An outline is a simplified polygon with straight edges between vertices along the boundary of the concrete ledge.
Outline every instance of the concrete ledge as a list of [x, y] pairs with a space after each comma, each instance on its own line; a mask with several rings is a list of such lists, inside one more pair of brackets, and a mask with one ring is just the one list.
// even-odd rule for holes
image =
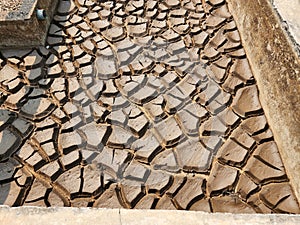
[[295, 190], [297, 198], [300, 199], [300, 107], [300, 60], [291, 41], [281, 26], [281, 22], [273, 8], [269, 0], [253, 0], [249, 1], [241, 0], [228, 0], [229, 8], [237, 24], [241, 37], [244, 48], [256, 79], [260, 94], [260, 98], [267, 118], [282, 156], [288, 175]]
[[[23, 18], [18, 18], [16, 15], [16, 18], [9, 18], [0, 21], [0, 50], [8, 48], [28, 48], [41, 45], [44, 45], [47, 35], [48, 29], [52, 19], [53, 14], [58, 4], [58, 0], [38, 0], [27, 9], [29, 17]], [[45, 20], [37, 20], [35, 9], [46, 9], [47, 15]]]
[[115, 209], [101, 209], [79, 208], [49, 208], [27, 207], [18, 208], [0, 207], [0, 212], [1, 224], [20, 225], [36, 225], [40, 224], [75, 225], [89, 224], [108, 225], [144, 225], [148, 224], [163, 225], [205, 225], [209, 224], [236, 225], [259, 225], [264, 224], [273, 225], [277, 224], [286, 225], [300, 224], [300, 215], [266, 214], [228, 214], [216, 213], [212, 214], [203, 212], [185, 211], [150, 210], [137, 210]]

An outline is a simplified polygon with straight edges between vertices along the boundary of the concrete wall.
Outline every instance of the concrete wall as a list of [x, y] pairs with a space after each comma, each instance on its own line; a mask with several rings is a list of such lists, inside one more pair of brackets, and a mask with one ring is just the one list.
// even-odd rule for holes
[[38, 20], [34, 9], [30, 19], [17, 20], [9, 19], [0, 22], [0, 49], [10, 48], [27, 48], [44, 44], [46, 39], [47, 32], [51, 21], [52, 20], [52, 16], [58, 4], [58, 0], [38, 0], [37, 5], [36, 3], [36, 8], [46, 9], [48, 17], [44, 20]]

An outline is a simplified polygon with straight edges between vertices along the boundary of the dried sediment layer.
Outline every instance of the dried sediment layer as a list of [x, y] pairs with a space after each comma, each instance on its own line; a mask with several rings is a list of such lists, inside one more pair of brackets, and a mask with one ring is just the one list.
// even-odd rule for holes
[[41, 47], [22, 52], [3, 51], [0, 56], [1, 97], [0, 126], [1, 134], [0, 151], [2, 172], [0, 177], [1, 203], [13, 206], [26, 205], [49, 206], [75, 206], [174, 209], [198, 210], [212, 212], [261, 213], [299, 213], [299, 207], [285, 171], [278, 149], [258, 98], [258, 89], [242, 45], [236, 25], [223, 0], [195, 1], [111, 1], [101, 2], [76, 0], [61, 2], [48, 34], [47, 48]]

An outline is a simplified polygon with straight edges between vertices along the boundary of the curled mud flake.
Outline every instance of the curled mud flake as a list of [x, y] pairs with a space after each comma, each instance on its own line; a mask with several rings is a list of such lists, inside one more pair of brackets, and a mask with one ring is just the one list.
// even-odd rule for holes
[[22, 141], [22, 138], [13, 130], [9, 128], [7, 128], [0, 132], [0, 147], [1, 145], [0, 152], [0, 161], [6, 160], [7, 159], [14, 153], [18, 150], [21, 145]]
[[258, 90], [256, 86], [252, 85], [241, 89], [237, 91], [237, 93], [235, 99], [233, 100], [232, 107], [235, 112], [236, 113], [243, 118], [252, 115], [256, 115], [261, 113], [262, 111], [261, 105], [258, 96]]
[[251, 178], [257, 183], [268, 183], [274, 180], [281, 180], [283, 181], [287, 179], [282, 162], [277, 147], [274, 142], [267, 142], [257, 147], [252, 156], [249, 160], [245, 168], [245, 173], [246, 171]]
[[[182, 209], [186, 209], [190, 207], [194, 202], [198, 201], [204, 197], [204, 194], [202, 188], [203, 183], [203, 179], [201, 178], [195, 177], [197, 178], [188, 177], [184, 187], [177, 193], [174, 199], [175, 203], [176, 204]], [[193, 193], [189, 193], [189, 191], [188, 191], [190, 188], [193, 189]]]
[[239, 174], [238, 170], [231, 167], [222, 165], [223, 164], [215, 163], [213, 166], [211, 173], [207, 181], [207, 189], [211, 196], [215, 195], [219, 195], [224, 191], [230, 191], [234, 189], [235, 182], [237, 181], [238, 175]]
[[250, 206], [246, 203], [242, 201], [239, 197], [233, 194], [233, 195], [219, 197], [215, 197], [211, 199], [211, 201], [212, 207], [214, 212], [221, 212], [240, 213], [255, 213], [255, 210]]
[[160, 122], [155, 128], [155, 129], [158, 134], [160, 141], [166, 146], [173, 146], [177, 144], [183, 136], [183, 134], [179, 126], [174, 117], [170, 117], [164, 121]]
[[288, 212], [295, 213], [295, 214], [299, 213], [299, 207], [297, 201], [295, 197], [291, 192], [291, 186], [286, 183], [276, 183], [278, 184], [273, 184], [267, 185], [263, 187], [260, 193], [260, 198], [268, 207], [272, 208], [275, 212], [284, 213]]
[[176, 148], [175, 152], [180, 166], [184, 171], [188, 171], [192, 172], [192, 171], [205, 173], [206, 172], [207, 172], [211, 163], [212, 158], [212, 154], [209, 150], [202, 146], [202, 144], [195, 139], [196, 140], [189, 140], [178, 145]]

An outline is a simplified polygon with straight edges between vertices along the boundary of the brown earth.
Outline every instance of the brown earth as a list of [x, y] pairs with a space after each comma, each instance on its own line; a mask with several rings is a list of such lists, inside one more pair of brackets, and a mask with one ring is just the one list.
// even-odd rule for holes
[[76, 0], [61, 2], [50, 28], [46, 46], [20, 51], [2, 51], [0, 55], [0, 169], [0, 203], [12, 206], [79, 206], [121, 208], [183, 209], [216, 212], [252, 213], [299, 213], [299, 206], [289, 181], [276, 143], [260, 102], [258, 88], [240, 39], [239, 32], [224, 0], [192, 1], [185, 0], [151, 1], [112, 1], [102, 2]]

